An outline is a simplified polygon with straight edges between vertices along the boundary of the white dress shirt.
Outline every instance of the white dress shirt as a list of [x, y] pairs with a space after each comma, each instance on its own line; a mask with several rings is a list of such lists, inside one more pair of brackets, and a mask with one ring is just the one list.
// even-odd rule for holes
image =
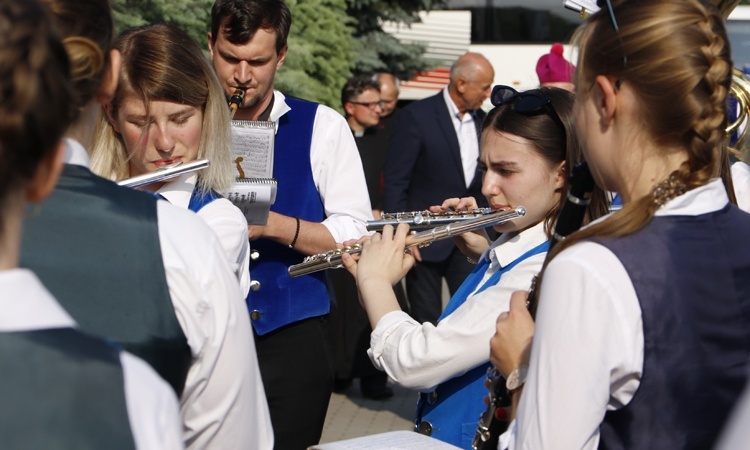
[[731, 168], [733, 183], [735, 194], [739, 208], [746, 212], [750, 212], [750, 165], [740, 161], [733, 164]]
[[[611, 251], [599, 244], [588, 241], [576, 244], [560, 253], [548, 264], [541, 290], [528, 375], [515, 419], [500, 441], [498, 448], [527, 449], [597, 449], [599, 442], [599, 428], [607, 411], [616, 410], [628, 404], [639, 386], [644, 360], [644, 339], [640, 306], [632, 283], [624, 267]], [[722, 181], [717, 179], [672, 200], [656, 212], [657, 216], [706, 214], [722, 208], [729, 202]]]
[[468, 112], [462, 115], [450, 96], [447, 87], [443, 89], [443, 96], [449, 111], [459, 144], [463, 171], [467, 189], [471, 184], [474, 177], [477, 165], [477, 160], [479, 156], [479, 141], [477, 135], [477, 129], [474, 116]]
[[[527, 258], [502, 275], [498, 283], [477, 294], [472, 293], [464, 303], [435, 326], [430, 323], [419, 324], [403, 311], [394, 311], [383, 316], [371, 334], [371, 346], [368, 353], [375, 366], [384, 371], [396, 382], [403, 386], [425, 392], [433, 390], [438, 384], [462, 374], [489, 361], [489, 342], [495, 332], [495, 326], [498, 315], [509, 310], [510, 295], [517, 290], [529, 290], [533, 278], [541, 269], [546, 253], [541, 253]], [[482, 257], [490, 257], [490, 265], [476, 291], [500, 268], [506, 266], [525, 253], [547, 240], [543, 222], [514, 236], [503, 235], [495, 241]]]
[[[120, 355], [124, 379], [124, 390], [128, 416], [135, 444], [138, 449], [166, 450], [183, 448], [182, 429], [178, 409], [177, 399], [172, 389], [147, 363], [123, 350]], [[76, 323], [44, 287], [36, 276], [27, 269], [0, 270], [0, 311], [0, 333], [28, 331], [57, 328], [76, 328]], [[96, 402], [97, 398], [91, 398], [89, 402]]]
[[[236, 278], [215, 233], [191, 211], [176, 206], [166, 201], [157, 201], [158, 232], [168, 287], [177, 318], [187, 339], [193, 358], [180, 401], [186, 447], [190, 449], [269, 449], [273, 447], [273, 435], [267, 403], [260, 373], [247, 309]], [[66, 140], [75, 153], [86, 152], [76, 141]]]
[[[219, 198], [205, 205], [196, 214], [207, 223], [217, 236], [227, 255], [229, 263], [239, 281], [242, 294], [246, 298], [250, 288], [249, 260], [250, 250], [247, 221], [243, 213], [230, 201], [224, 198]], [[184, 174], [166, 183], [157, 191], [173, 205], [187, 209], [197, 182], [197, 174]]]
[[[327, 227], [336, 243], [372, 234], [366, 230], [366, 222], [373, 218], [362, 164], [353, 135], [346, 121], [338, 112], [324, 105], [318, 105], [313, 127], [310, 156], [313, 180], [322, 200], [326, 217], [322, 224]], [[280, 91], [274, 91], [274, 102], [269, 119], [275, 122], [278, 132], [278, 119], [291, 109], [284, 101], [285, 97]]]

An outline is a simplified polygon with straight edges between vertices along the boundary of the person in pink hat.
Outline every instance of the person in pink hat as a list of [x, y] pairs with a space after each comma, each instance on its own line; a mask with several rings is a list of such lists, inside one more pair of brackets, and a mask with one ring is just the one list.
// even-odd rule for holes
[[559, 87], [574, 92], [574, 85], [572, 81], [572, 77], [576, 67], [562, 56], [564, 49], [561, 43], [554, 43], [549, 53], [540, 57], [536, 66], [536, 71], [540, 81], [541, 86]]

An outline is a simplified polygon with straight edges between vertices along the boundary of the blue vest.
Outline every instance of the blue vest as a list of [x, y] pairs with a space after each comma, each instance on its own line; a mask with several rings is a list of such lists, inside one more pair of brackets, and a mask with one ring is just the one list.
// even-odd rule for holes
[[[251, 277], [261, 285], [258, 291], [250, 291], [246, 300], [251, 314], [252, 324], [256, 333], [262, 335], [288, 324], [309, 318], [328, 314], [330, 307], [324, 271], [291, 279], [287, 271], [290, 265], [301, 263], [304, 257], [301, 253], [268, 239], [259, 239], [251, 245], [259, 253], [259, 257], [250, 263]], [[324, 207], [318, 191], [314, 184], [310, 159], [313, 126], [318, 104], [294, 98], [286, 97], [285, 101], [291, 109], [279, 119], [274, 148], [275, 149], [273, 175], [278, 181], [277, 198], [270, 210], [280, 214], [312, 222], [322, 222], [325, 218]]]
[[644, 229], [626, 237], [596, 239], [618, 257], [633, 282], [642, 312], [644, 339], [644, 364], [639, 387], [629, 404], [619, 410], [607, 412], [601, 427], [600, 449], [711, 449], [724, 422], [747, 381], [747, 364], [750, 354], [750, 216], [731, 205], [719, 211], [697, 216], [656, 216]]
[[24, 221], [20, 266], [31, 269], [85, 332], [114, 340], [130, 352], [147, 361], [174, 389], [178, 396], [182, 393], [186, 377], [192, 361], [191, 351], [175, 313], [166, 279], [159, 238], [156, 206], [157, 200], [153, 195], [118, 186], [112, 182], [97, 176], [82, 166], [66, 165], [54, 193], [40, 206], [40, 211]]
[[215, 200], [223, 197], [216, 192], [212, 190], [206, 191], [202, 190], [196, 186], [193, 190], [189, 201], [188, 208], [191, 211], [197, 213], [205, 206], [209, 204]]
[[2, 402], [0, 409], [0, 447], [17, 450], [28, 449], [134, 449], [135, 445], [130, 427], [124, 390], [124, 378], [118, 350], [102, 341], [85, 335], [71, 328], [58, 328], [29, 331], [0, 333], [0, 398]]
[[[417, 427], [421, 421], [429, 421], [432, 431], [431, 436], [459, 447], [470, 449], [481, 413], [486, 409], [482, 399], [489, 394], [484, 382], [490, 363], [485, 363], [463, 374], [438, 385], [432, 394], [421, 394], [417, 409]], [[450, 300], [439, 320], [441, 320], [450, 314], [466, 301], [468, 297], [480, 283], [489, 266], [487, 259], [483, 258]], [[525, 253], [509, 264], [496, 272], [478, 289], [477, 294], [498, 283], [504, 273], [531, 256], [547, 252], [550, 243], [546, 241]], [[491, 301], [485, 298], [481, 301]]]

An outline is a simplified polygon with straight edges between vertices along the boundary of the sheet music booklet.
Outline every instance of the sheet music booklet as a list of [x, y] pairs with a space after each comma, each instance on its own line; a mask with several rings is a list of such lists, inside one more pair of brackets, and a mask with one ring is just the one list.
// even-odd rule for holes
[[277, 180], [273, 178], [237, 178], [236, 182], [230, 190], [226, 192], [225, 197], [229, 200], [243, 212], [249, 225], [266, 225], [270, 208], [275, 203], [277, 188]]
[[236, 171], [236, 181], [232, 188], [226, 193], [226, 197], [245, 214], [247, 221], [249, 225], [266, 225], [270, 208], [275, 203], [277, 188], [277, 180], [272, 177], [274, 152], [275, 123], [267, 121], [255, 121], [233, 120], [232, 125], [232, 133], [234, 160]]

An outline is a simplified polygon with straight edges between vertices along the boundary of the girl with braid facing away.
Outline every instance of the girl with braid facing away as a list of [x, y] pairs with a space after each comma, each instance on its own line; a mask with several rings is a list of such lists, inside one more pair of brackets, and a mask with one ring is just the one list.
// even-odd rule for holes
[[528, 365], [528, 377], [512, 391], [515, 420], [501, 440], [501, 448], [545, 449], [648, 448], [711, 448], [747, 379], [746, 365], [750, 352], [750, 217], [729, 202], [726, 186], [719, 177], [725, 149], [726, 102], [732, 67], [729, 44], [721, 16], [712, 5], [696, 0], [600, 1], [601, 10], [584, 23], [574, 38], [580, 52], [576, 74], [575, 116], [577, 133], [598, 186], [622, 195], [623, 209], [567, 238], [552, 250], [541, 283], [536, 325], [524, 307], [525, 292], [515, 292], [509, 310], [498, 318], [496, 334], [491, 343], [493, 363], [505, 376]]

